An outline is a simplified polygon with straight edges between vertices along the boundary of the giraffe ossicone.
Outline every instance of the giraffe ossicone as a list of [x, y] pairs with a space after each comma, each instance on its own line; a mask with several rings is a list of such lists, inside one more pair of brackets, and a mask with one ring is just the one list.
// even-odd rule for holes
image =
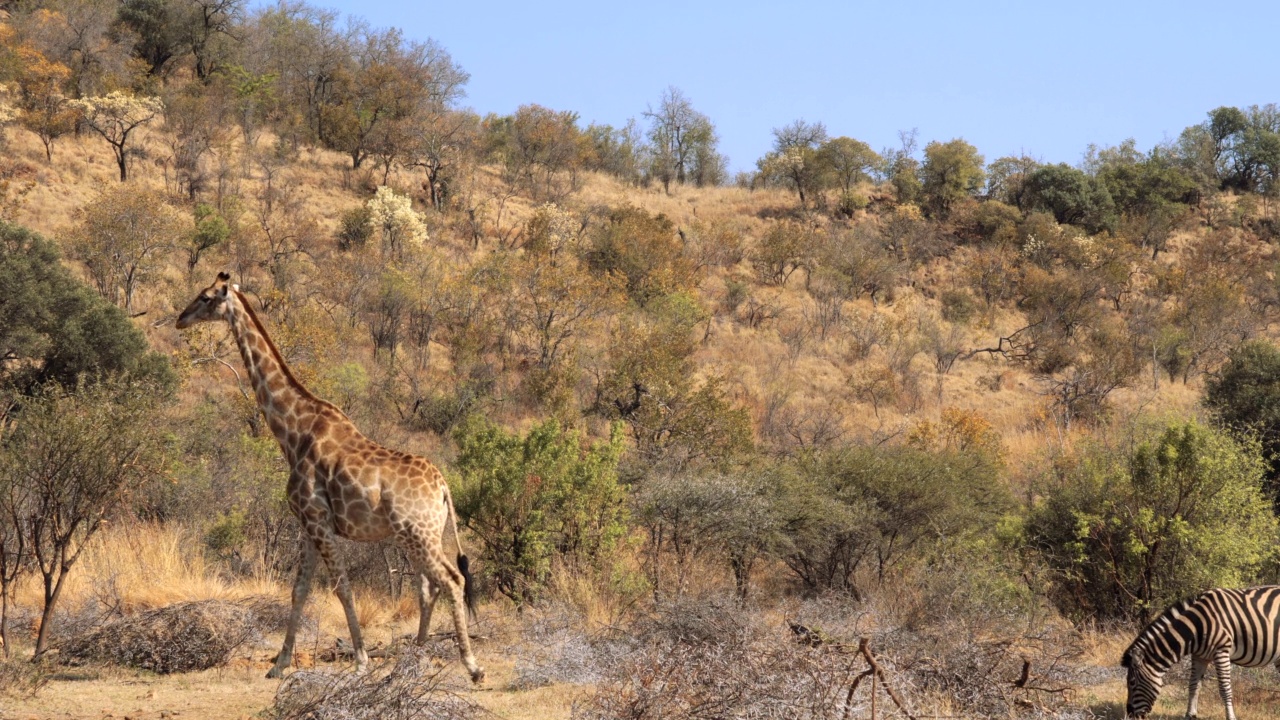
[[[227, 321], [250, 377], [257, 402], [291, 469], [287, 489], [288, 502], [303, 529], [302, 558], [292, 592], [292, 603], [283, 646], [267, 677], [280, 677], [291, 663], [296, 634], [318, 559], [325, 560], [346, 616], [358, 670], [367, 666], [368, 660], [352, 599], [349, 580], [337, 551], [337, 538], [373, 543], [391, 537], [407, 552], [419, 577], [420, 596], [419, 645], [427, 640], [433, 607], [442, 591], [450, 598], [459, 654], [474, 683], [482, 681], [485, 674], [472, 653], [467, 627], [467, 612], [471, 607], [471, 578], [458, 535], [456, 514], [448, 486], [440, 470], [424, 458], [388, 449], [363, 436], [338, 407], [313, 395], [295, 378], [238, 286], [229, 283], [230, 275], [222, 271], [213, 284], [201, 291], [179, 316], [175, 326], [180, 330], [201, 322]], [[457, 551], [452, 563], [444, 551], [446, 535], [451, 534]]]

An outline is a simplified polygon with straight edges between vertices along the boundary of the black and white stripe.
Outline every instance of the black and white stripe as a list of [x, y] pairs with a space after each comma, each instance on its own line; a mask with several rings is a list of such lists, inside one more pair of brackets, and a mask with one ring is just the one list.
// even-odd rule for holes
[[1196, 718], [1199, 685], [1210, 663], [1214, 665], [1228, 720], [1235, 720], [1230, 676], [1232, 663], [1248, 667], [1277, 663], [1280, 659], [1280, 586], [1265, 586], [1245, 589], [1214, 589], [1168, 608], [1144, 629], [1125, 652], [1122, 663], [1128, 669], [1126, 715], [1131, 718], [1144, 718], [1152, 709], [1169, 668], [1187, 655], [1191, 655], [1191, 673], [1187, 717]]

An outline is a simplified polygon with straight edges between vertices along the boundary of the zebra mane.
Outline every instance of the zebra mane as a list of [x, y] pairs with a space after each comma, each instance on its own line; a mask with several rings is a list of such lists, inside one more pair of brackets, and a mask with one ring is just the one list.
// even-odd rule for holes
[[1193, 597], [1183, 599], [1173, 604], [1146, 625], [1124, 652], [1121, 663], [1125, 667], [1129, 667], [1136, 651], [1143, 651], [1144, 656], [1152, 641], [1159, 637], [1163, 637], [1173, 632], [1173, 624], [1175, 616], [1185, 615], [1187, 611], [1207, 593], [1200, 593]]

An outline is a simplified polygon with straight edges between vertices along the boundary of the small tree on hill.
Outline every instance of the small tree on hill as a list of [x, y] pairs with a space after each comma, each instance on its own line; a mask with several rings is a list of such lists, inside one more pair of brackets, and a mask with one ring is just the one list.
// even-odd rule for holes
[[1272, 496], [1278, 496], [1276, 459], [1280, 449], [1280, 351], [1270, 342], [1258, 340], [1245, 343], [1232, 350], [1226, 363], [1206, 381], [1204, 402], [1212, 410], [1219, 421], [1236, 431], [1255, 434], [1263, 448], [1264, 457], [1270, 458], [1269, 483]]
[[678, 88], [670, 87], [663, 92], [657, 109], [650, 108], [643, 114], [651, 123], [648, 135], [652, 163], [651, 172], [663, 185], [664, 192], [669, 194], [672, 181], [683, 184], [693, 179], [701, 186], [714, 176], [721, 163], [720, 157], [715, 149], [718, 140], [714, 126], [708, 117], [694, 109], [690, 100]]
[[73, 130], [79, 113], [62, 92], [63, 85], [70, 79], [70, 70], [60, 63], [50, 61], [38, 52], [28, 48], [20, 48], [19, 53], [22, 58], [22, 69], [19, 79], [20, 94], [18, 106], [18, 119], [21, 124], [40, 138], [46, 151], [47, 162], [52, 161], [52, 146], [55, 140]]
[[952, 208], [959, 200], [976, 195], [983, 187], [985, 178], [983, 157], [974, 146], [961, 139], [955, 139], [945, 143], [931, 141], [925, 148], [925, 161], [921, 168], [922, 190], [926, 207], [932, 215], [944, 219], [948, 216]]
[[164, 106], [158, 97], [135, 96], [121, 91], [115, 91], [105, 96], [93, 97], [72, 101], [72, 106], [80, 112], [86, 125], [111, 145], [119, 169], [120, 181], [128, 180], [128, 157], [134, 150], [129, 145], [131, 136], [136, 129], [150, 122], [162, 112]]
[[71, 243], [75, 257], [85, 263], [93, 283], [103, 298], [123, 308], [127, 314], [133, 312], [136, 293], [140, 286], [163, 266], [164, 256], [187, 231], [187, 222], [156, 193], [125, 187], [118, 187], [105, 193], [84, 207], [79, 223], [73, 233]]

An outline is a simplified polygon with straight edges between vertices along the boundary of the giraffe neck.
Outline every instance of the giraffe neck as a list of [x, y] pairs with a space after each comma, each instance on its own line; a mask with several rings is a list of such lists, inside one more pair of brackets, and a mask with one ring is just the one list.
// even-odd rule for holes
[[237, 290], [229, 293], [231, 311], [228, 315], [229, 324], [252, 383], [258, 405], [263, 413], [273, 434], [287, 451], [290, 444], [288, 435], [308, 405], [316, 403], [316, 398], [295, 378], [243, 295]]

